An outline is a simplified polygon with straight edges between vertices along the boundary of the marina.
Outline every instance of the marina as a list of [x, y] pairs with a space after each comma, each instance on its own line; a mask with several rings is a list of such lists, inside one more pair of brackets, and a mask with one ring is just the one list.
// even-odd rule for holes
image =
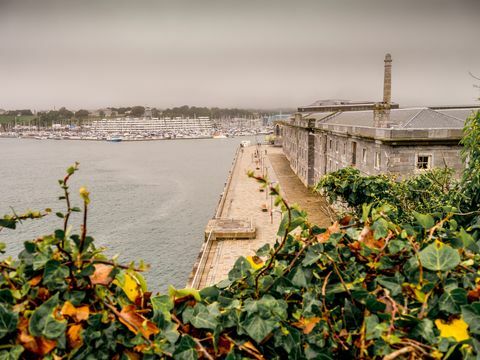
[[154, 118], [150, 117], [138, 118], [123, 117], [119, 118], [102, 119], [85, 122], [80, 125], [53, 123], [47, 127], [14, 124], [14, 126], [0, 130], [0, 137], [9, 138], [23, 138], [41, 140], [85, 140], [117, 142], [122, 141], [142, 141], [155, 140], [223, 138], [239, 136], [267, 135], [273, 133], [273, 127], [271, 123], [260, 120], [255, 122], [249, 121], [248, 129], [244, 125], [224, 127], [221, 121], [213, 121], [208, 117], [187, 118], [183, 117], [167, 118]]

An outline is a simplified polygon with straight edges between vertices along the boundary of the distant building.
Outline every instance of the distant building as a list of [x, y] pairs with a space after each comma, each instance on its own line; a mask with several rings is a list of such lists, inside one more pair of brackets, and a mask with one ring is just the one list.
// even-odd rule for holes
[[283, 150], [293, 170], [306, 186], [313, 186], [324, 174], [349, 166], [357, 167], [364, 174], [394, 173], [402, 176], [421, 172], [430, 168], [447, 166], [459, 172], [462, 168], [459, 145], [465, 120], [474, 111], [479, 110], [480, 106], [449, 106], [402, 108], [391, 102], [391, 57], [388, 53], [385, 58], [384, 91], [384, 99], [381, 103], [367, 102], [352, 102], [344, 100], [326, 100], [307, 106], [298, 108], [298, 112], [291, 118], [277, 123], [276, 133], [282, 137]]

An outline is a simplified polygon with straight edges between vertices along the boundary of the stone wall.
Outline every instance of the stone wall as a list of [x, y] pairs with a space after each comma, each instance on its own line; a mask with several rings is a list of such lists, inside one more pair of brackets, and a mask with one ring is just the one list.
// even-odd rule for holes
[[428, 167], [435, 168], [447, 166], [455, 170], [457, 175], [461, 172], [462, 166], [460, 154], [461, 147], [458, 143], [460, 131], [450, 129], [438, 131], [434, 129], [423, 130], [386, 129], [328, 126], [316, 126], [313, 122], [297, 117], [289, 122], [283, 122], [283, 149], [292, 169], [306, 186], [314, 186], [324, 174], [350, 166], [354, 166], [366, 175], [374, 175], [382, 173], [393, 173], [402, 176], [406, 176], [424, 171], [418, 168], [419, 156], [428, 160]]

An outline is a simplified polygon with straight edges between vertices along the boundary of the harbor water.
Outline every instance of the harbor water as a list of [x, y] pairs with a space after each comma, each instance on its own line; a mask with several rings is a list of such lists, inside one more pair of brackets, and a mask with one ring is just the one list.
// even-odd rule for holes
[[[179, 287], [183, 287], [202, 244], [204, 227], [213, 214], [238, 145], [245, 139], [255, 142], [255, 138], [239, 138], [109, 143], [105, 142], [14, 139], [0, 139], [0, 215], [11, 213], [13, 208], [16, 212], [52, 208], [53, 214], [40, 220], [26, 221], [14, 231], [7, 229], [0, 230], [0, 242], [7, 243], [7, 253], [1, 256], [16, 256], [23, 247], [23, 242], [48, 233], [62, 226], [63, 220], [55, 216], [55, 211], [65, 211], [65, 203], [57, 198], [63, 194], [57, 181], [64, 176], [66, 168], [76, 161], [80, 162], [80, 170], [71, 180], [71, 192], [74, 207], [82, 204], [77, 190], [82, 186], [86, 186], [90, 192], [92, 201], [89, 210], [88, 233], [96, 239], [97, 246], [106, 246], [108, 255], [118, 254], [122, 263], [142, 259], [152, 267], [145, 275], [151, 290], [164, 292], [169, 284]], [[74, 212], [72, 224], [75, 230], [79, 229], [82, 214]]]

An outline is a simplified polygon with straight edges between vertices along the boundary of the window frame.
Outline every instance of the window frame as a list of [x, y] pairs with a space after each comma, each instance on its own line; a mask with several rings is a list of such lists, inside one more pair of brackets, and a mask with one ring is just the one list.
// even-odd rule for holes
[[381, 151], [377, 150], [375, 151], [374, 160], [374, 167], [376, 170], [380, 170], [381, 166]]
[[[416, 153], [415, 156], [415, 162], [414, 167], [415, 165], [415, 171], [420, 172], [422, 172], [430, 170], [433, 168], [433, 153], [426, 153], [420, 152], [422, 153]], [[419, 161], [421, 157], [423, 158], [427, 158], [427, 162], [426, 163], [427, 167], [425, 168], [417, 166], [419, 165]], [[424, 163], [426, 162], [421, 162]]]

